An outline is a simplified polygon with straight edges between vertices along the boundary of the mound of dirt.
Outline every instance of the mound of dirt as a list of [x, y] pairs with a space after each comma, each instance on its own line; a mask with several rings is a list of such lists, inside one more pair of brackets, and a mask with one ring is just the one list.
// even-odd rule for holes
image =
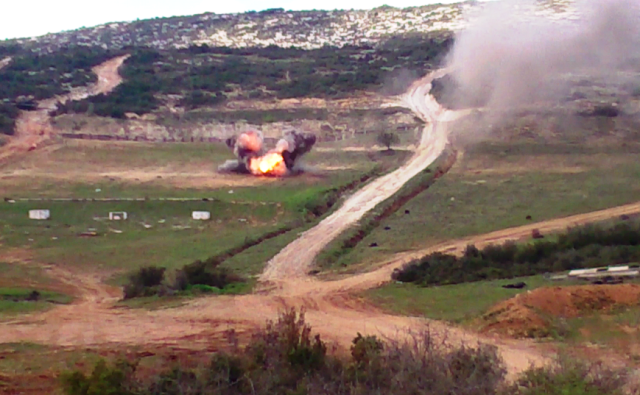
[[540, 288], [526, 293], [520, 294], [493, 307], [481, 318], [482, 324], [482, 333], [495, 333], [515, 337], [545, 337], [551, 334], [553, 318], [570, 318], [593, 312], [607, 312], [620, 307], [638, 305], [640, 301], [640, 285], [632, 284], [619, 284], [615, 285], [592, 285]]

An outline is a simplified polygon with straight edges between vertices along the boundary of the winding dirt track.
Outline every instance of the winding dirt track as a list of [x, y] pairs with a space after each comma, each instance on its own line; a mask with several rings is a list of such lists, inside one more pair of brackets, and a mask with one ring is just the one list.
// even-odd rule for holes
[[262, 277], [264, 287], [254, 294], [234, 297], [227, 296], [202, 298], [177, 308], [152, 311], [122, 309], [113, 305], [121, 295], [120, 290], [103, 284], [103, 279], [97, 276], [70, 272], [61, 267], [50, 266], [51, 275], [75, 287], [79, 296], [74, 304], [0, 323], [0, 342], [28, 341], [63, 346], [91, 346], [109, 347], [122, 344], [172, 345], [187, 348], [210, 348], [231, 329], [241, 336], [257, 329], [283, 309], [290, 307], [305, 307], [308, 321], [323, 338], [336, 345], [348, 346], [357, 332], [390, 337], [405, 336], [408, 330], [420, 330], [428, 326], [432, 332], [453, 342], [484, 342], [496, 345], [512, 374], [527, 368], [532, 363], [543, 364], [548, 360], [537, 345], [524, 341], [504, 340], [482, 336], [440, 323], [419, 318], [388, 315], [353, 294], [388, 282], [391, 271], [414, 257], [437, 250], [453, 252], [462, 250], [469, 242], [480, 245], [528, 237], [533, 227], [545, 232], [561, 230], [571, 225], [640, 212], [640, 203], [496, 232], [441, 244], [425, 250], [402, 254], [382, 264], [374, 271], [336, 281], [324, 282], [305, 275], [316, 252], [334, 236], [393, 192], [437, 157], [447, 143], [446, 121], [457, 115], [443, 111], [428, 95], [432, 76], [415, 84], [402, 101], [427, 121], [419, 150], [407, 164], [392, 174], [369, 184], [350, 198], [338, 211], [287, 247], [270, 262]]
[[123, 81], [117, 70], [130, 55], [123, 55], [109, 60], [91, 69], [98, 77], [98, 81], [86, 87], [73, 88], [68, 94], [40, 101], [36, 110], [32, 111], [22, 111], [16, 121], [16, 129], [15, 134], [8, 143], [0, 149], [0, 165], [7, 163], [12, 158], [38, 148], [52, 136], [53, 132], [49, 112], [55, 109], [58, 102], [64, 103], [68, 101], [79, 100], [96, 95], [110, 92]]
[[305, 277], [315, 257], [327, 244], [378, 204], [394, 194], [408, 181], [438, 158], [445, 148], [448, 141], [448, 137], [444, 114], [446, 113], [433, 97], [428, 94], [431, 89], [431, 81], [447, 72], [442, 70], [430, 74], [425, 78], [414, 83], [403, 97], [400, 104], [411, 109], [414, 113], [427, 123], [423, 131], [421, 140], [414, 154], [407, 163], [391, 173], [374, 180], [352, 195], [340, 208], [314, 227], [303, 234], [268, 262], [267, 267], [259, 280], [279, 284], [289, 282], [294, 278]]

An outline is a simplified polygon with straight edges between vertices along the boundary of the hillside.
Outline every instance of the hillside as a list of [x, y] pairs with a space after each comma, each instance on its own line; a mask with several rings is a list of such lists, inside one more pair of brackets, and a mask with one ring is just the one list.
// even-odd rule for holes
[[[325, 46], [363, 46], [374, 45], [390, 37], [407, 35], [460, 30], [467, 24], [464, 15], [485, 5], [474, 0], [453, 4], [441, 4], [401, 9], [385, 6], [370, 10], [300, 11], [288, 11], [276, 9], [238, 14], [221, 14], [207, 13], [198, 15], [126, 22], [116, 22], [88, 28], [36, 37], [7, 41], [4, 46], [18, 45], [37, 53], [47, 53], [69, 46], [94, 46], [112, 50], [132, 46], [137, 47], [142, 46], [157, 49], [186, 48], [193, 45], [240, 47], [268, 46], [273, 45], [286, 48], [293, 46], [304, 49], [316, 49]], [[523, 20], [529, 15], [543, 15], [561, 19], [572, 19], [576, 13], [569, 5], [571, 0], [540, 0], [534, 9], [523, 8]]]

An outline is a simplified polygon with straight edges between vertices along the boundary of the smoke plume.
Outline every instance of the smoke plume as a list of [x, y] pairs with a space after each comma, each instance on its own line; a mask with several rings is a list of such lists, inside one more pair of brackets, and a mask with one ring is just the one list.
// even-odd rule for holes
[[579, 1], [574, 4], [578, 15], [576, 19], [554, 20], [546, 16], [537, 16], [528, 11], [524, 21], [522, 9], [532, 9], [536, 6], [533, 1], [507, 0], [489, 4], [465, 31], [459, 32], [447, 63], [452, 69], [455, 91], [445, 93], [458, 107], [483, 106], [490, 110], [502, 112], [519, 107], [528, 106], [543, 100], [560, 100], [570, 91], [570, 80], [578, 78], [583, 82], [593, 79], [612, 80], [617, 72], [629, 67], [632, 61], [638, 59], [640, 24], [638, 8], [640, 0], [599, 0]]

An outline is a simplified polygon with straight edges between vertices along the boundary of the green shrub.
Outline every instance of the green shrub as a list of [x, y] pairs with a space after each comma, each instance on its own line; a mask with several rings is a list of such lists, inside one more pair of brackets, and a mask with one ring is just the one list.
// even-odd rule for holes
[[124, 286], [124, 299], [128, 299], [136, 297], [156, 295], [158, 293], [158, 289], [164, 280], [165, 268], [151, 266], [147, 267], [143, 267], [134, 273], [129, 278], [129, 283]]
[[222, 261], [214, 257], [204, 261], [198, 260], [190, 264], [186, 265], [176, 273], [176, 280], [174, 284], [174, 289], [179, 290], [186, 290], [191, 286], [207, 286], [222, 289], [233, 283], [245, 282], [243, 278], [234, 273], [230, 269], [219, 267]]
[[627, 375], [624, 370], [607, 368], [601, 363], [591, 364], [564, 357], [559, 359], [557, 363], [549, 367], [537, 368], [531, 368], [523, 373], [517, 382], [508, 388], [507, 393], [517, 395], [621, 395], [627, 381]]
[[137, 389], [138, 385], [133, 376], [136, 369], [136, 365], [123, 360], [119, 361], [112, 366], [108, 366], [104, 360], [100, 360], [93, 369], [92, 373], [88, 376], [77, 370], [73, 372], [63, 373], [60, 378], [65, 395], [136, 395], [140, 393]]

